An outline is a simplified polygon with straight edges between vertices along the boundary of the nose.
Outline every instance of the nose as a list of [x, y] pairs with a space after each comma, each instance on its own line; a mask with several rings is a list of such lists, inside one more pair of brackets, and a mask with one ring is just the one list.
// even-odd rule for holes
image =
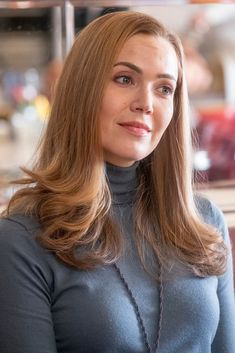
[[141, 112], [149, 115], [153, 113], [153, 94], [149, 88], [143, 88], [138, 91], [132, 102], [130, 107], [132, 112]]

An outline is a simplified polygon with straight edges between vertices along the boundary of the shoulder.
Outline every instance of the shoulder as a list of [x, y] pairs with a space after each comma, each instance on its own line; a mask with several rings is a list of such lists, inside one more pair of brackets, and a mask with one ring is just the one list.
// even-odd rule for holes
[[47, 255], [47, 251], [41, 247], [37, 240], [37, 236], [41, 230], [40, 225], [36, 218], [31, 217], [22, 215], [15, 215], [4, 218], [6, 217], [0, 219], [0, 256], [3, 262], [3, 258], [11, 256], [19, 259], [22, 261], [26, 261], [26, 259], [34, 259], [35, 261], [44, 262]]
[[18, 215], [0, 219], [0, 266], [1, 270], [0, 277], [0, 285], [4, 286], [6, 292], [10, 293], [15, 298], [15, 292], [22, 293], [31, 293], [24, 295], [29, 295], [31, 297], [38, 293], [41, 297], [45, 295], [49, 299], [53, 285], [53, 281], [55, 269], [53, 258], [49, 251], [41, 246], [37, 240], [37, 235], [40, 228], [39, 224], [36, 219], [22, 215]]
[[222, 212], [219, 207], [199, 193], [198, 193], [194, 196], [196, 207], [201, 218], [205, 223], [214, 226], [221, 233], [224, 238], [227, 238], [228, 234], [227, 224], [226, 224], [224, 216]]
[[15, 241], [20, 235], [21, 239], [22, 237], [26, 237], [35, 238], [36, 233], [40, 231], [40, 225], [37, 219], [36, 218], [24, 215], [12, 215], [12, 216], [0, 218], [0, 240], [7, 238], [10, 238], [14, 237]]
[[195, 194], [195, 203], [198, 211], [200, 215], [206, 223], [209, 223], [213, 225], [219, 225], [223, 220], [224, 222], [224, 217], [221, 210], [211, 201], [206, 198], [200, 194]]
[[0, 229], [7, 227], [9, 229], [13, 227], [14, 228], [25, 229], [26, 232], [30, 232], [33, 230], [40, 229], [40, 224], [37, 218], [32, 216], [29, 216], [21, 214], [16, 214], [9, 216], [0, 218]]

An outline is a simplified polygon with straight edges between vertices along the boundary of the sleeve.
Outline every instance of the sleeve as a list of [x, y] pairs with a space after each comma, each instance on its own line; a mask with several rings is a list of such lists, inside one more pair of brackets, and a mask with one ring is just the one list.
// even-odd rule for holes
[[32, 236], [22, 224], [8, 219], [2, 219], [0, 222], [0, 318], [0, 352], [7, 353], [57, 353], [50, 306], [50, 285], [52, 276], [48, 265], [43, 257], [43, 251]]
[[214, 208], [214, 214], [215, 224], [220, 231], [228, 248], [228, 253], [227, 268], [225, 273], [218, 278], [218, 287], [217, 291], [219, 303], [220, 311], [220, 318], [218, 328], [214, 339], [212, 345], [212, 353], [235, 353], [235, 303], [234, 288], [233, 271], [232, 250], [231, 243], [227, 227], [222, 212], [216, 208]]

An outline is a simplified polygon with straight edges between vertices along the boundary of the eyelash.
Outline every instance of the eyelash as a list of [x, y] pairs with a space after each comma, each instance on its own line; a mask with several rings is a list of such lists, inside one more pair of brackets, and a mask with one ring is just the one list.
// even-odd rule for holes
[[173, 93], [173, 89], [171, 87], [167, 86], [162, 86], [161, 88], [168, 91], [167, 93], [161, 92], [165, 95], [172, 95]]
[[[132, 78], [130, 76], [126, 75], [119, 75], [118, 77], [117, 75], [114, 79], [114, 81], [120, 84], [125, 85], [133, 84]], [[130, 82], [127, 83], [118, 81], [121, 79], [126, 79]]]
[[[127, 75], [119, 75], [114, 78], [114, 81], [122, 85], [128, 85], [126, 86], [133, 84], [133, 81], [131, 77]], [[167, 93], [162, 92], [162, 94], [168, 96], [168, 95], [172, 95], [174, 91], [173, 88], [172, 88], [168, 86], [164, 86], [160, 87], [161, 89], [162, 90], [167, 90]], [[118, 81], [121, 79], [126, 79], [129, 81], [127, 82], [122, 82]]]

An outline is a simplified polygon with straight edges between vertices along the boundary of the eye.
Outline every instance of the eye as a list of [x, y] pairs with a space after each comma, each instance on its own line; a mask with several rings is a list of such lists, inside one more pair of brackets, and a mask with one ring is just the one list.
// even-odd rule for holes
[[172, 95], [174, 91], [173, 88], [172, 88], [168, 86], [162, 86], [160, 89], [160, 90], [164, 96], [165, 95], [168, 96], [168, 95]]
[[122, 75], [115, 77], [114, 81], [123, 85], [129, 85], [133, 83], [131, 77], [130, 77], [126, 75]]

